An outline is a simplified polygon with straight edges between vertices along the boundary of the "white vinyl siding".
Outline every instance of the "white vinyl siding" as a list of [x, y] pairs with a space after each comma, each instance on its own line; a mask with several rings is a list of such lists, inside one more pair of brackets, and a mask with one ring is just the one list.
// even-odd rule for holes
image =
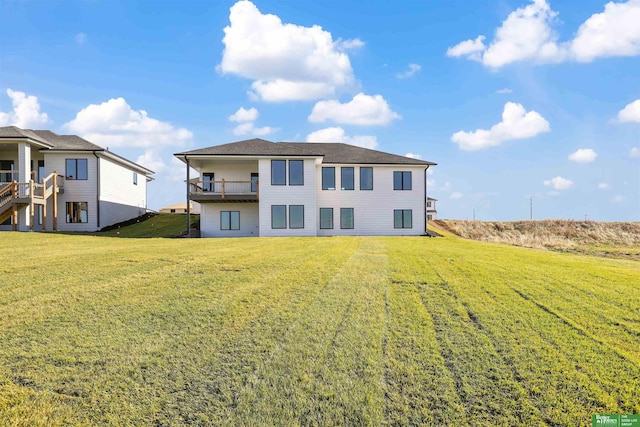
[[[316, 180], [317, 206], [323, 208], [333, 208], [333, 229], [320, 229], [319, 209], [316, 225], [318, 235], [420, 235], [424, 233], [425, 213], [425, 205], [424, 166], [386, 165], [362, 165], [373, 168], [373, 190], [360, 190], [360, 180], [359, 165], [341, 164], [332, 165], [339, 171], [342, 166], [354, 166], [354, 191], [322, 191], [321, 168], [326, 165], [319, 165]], [[394, 191], [394, 179], [393, 172], [399, 170], [412, 172], [412, 190]], [[412, 228], [394, 228], [394, 210], [408, 210], [412, 210]], [[340, 229], [340, 208], [354, 208], [354, 229]]]
[[132, 181], [132, 175], [135, 171], [109, 159], [101, 157], [99, 166], [100, 180], [100, 228], [117, 223], [143, 215], [146, 211], [147, 202], [146, 198], [147, 194], [146, 188], [147, 184], [146, 178], [142, 175], [138, 174], [137, 185]]

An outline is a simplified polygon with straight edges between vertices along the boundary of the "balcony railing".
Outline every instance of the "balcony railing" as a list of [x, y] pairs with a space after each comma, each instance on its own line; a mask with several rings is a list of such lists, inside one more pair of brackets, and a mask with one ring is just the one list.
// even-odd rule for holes
[[253, 181], [230, 181], [224, 180], [218, 181], [195, 179], [189, 181], [189, 192], [190, 196], [219, 196], [222, 200], [227, 196], [253, 196], [256, 200], [258, 197], [258, 190], [259, 186], [257, 180]]

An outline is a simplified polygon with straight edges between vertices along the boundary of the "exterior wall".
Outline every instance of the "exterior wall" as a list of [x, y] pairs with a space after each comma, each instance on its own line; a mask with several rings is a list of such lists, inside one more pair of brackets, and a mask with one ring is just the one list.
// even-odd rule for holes
[[[315, 188], [316, 178], [316, 159], [304, 159], [304, 185], [298, 186], [288, 185], [288, 164], [287, 168], [287, 185], [271, 185], [271, 159], [259, 159], [259, 200], [260, 236], [317, 236], [316, 228], [317, 216]], [[271, 205], [287, 205], [287, 229], [272, 229], [271, 218]], [[304, 229], [289, 229], [288, 209], [289, 205], [304, 205]]]
[[[317, 205], [317, 234], [322, 236], [337, 235], [420, 235], [424, 234], [425, 222], [425, 192], [424, 167], [420, 166], [394, 165], [367, 165], [339, 164], [333, 165], [321, 164], [317, 166], [316, 181]], [[412, 229], [394, 229], [394, 213], [395, 209], [412, 209]], [[412, 190], [394, 190], [393, 183], [393, 171], [412, 171]], [[341, 176], [340, 170], [341, 166], [354, 167], [354, 190], [341, 190], [340, 180]], [[359, 171], [360, 166], [365, 167], [369, 166], [373, 167], [373, 190], [360, 190]], [[335, 167], [336, 190], [322, 190], [322, 166], [327, 167]], [[334, 229], [320, 229], [319, 208], [333, 208], [334, 220]], [[340, 208], [354, 208], [354, 229], [340, 229]]]
[[[259, 224], [259, 209], [257, 203], [203, 203], [201, 206], [201, 220], [200, 225], [201, 237], [256, 237], [260, 235]], [[240, 230], [220, 230], [220, 211], [240, 211]]]
[[147, 180], [144, 174], [138, 172], [137, 186], [133, 184], [133, 175], [135, 171], [112, 161], [110, 159], [100, 158], [99, 162], [100, 182], [99, 196], [100, 204], [100, 219], [99, 228], [107, 226], [134, 218], [144, 214], [147, 206], [146, 195]]
[[220, 181], [223, 179], [227, 181], [251, 181], [251, 173], [259, 172], [258, 167], [258, 160], [251, 160], [249, 161], [236, 161], [224, 163], [218, 162], [213, 162], [207, 163], [198, 169], [202, 178], [203, 173], [213, 172], [215, 174], [214, 179], [216, 181]]
[[[58, 229], [62, 231], [94, 231], [98, 230], [97, 217], [97, 208], [98, 204], [97, 193], [97, 160], [93, 153], [45, 153], [45, 173], [47, 176], [54, 171], [63, 176], [65, 175], [65, 159], [87, 159], [88, 171], [88, 180], [64, 180], [64, 192], [58, 195]], [[88, 223], [66, 223], [66, 202], [88, 202]], [[51, 231], [51, 222], [53, 217], [51, 203], [47, 203], [47, 229]]]

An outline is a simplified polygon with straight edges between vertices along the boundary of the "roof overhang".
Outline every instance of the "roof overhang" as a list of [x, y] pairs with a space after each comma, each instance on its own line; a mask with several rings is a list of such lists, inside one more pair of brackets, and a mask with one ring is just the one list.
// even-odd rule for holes
[[48, 149], [53, 147], [53, 145], [49, 143], [42, 141], [36, 140], [32, 138], [26, 137], [0, 137], [0, 143], [15, 143], [26, 142], [30, 144], [35, 146], [40, 149]]

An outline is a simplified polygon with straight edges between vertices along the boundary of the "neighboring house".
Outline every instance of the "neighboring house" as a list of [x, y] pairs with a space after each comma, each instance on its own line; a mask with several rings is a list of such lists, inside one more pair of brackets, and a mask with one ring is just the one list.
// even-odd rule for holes
[[427, 221], [436, 219], [437, 212], [436, 207], [436, 205], [437, 199], [429, 197], [427, 199], [426, 214], [427, 212]]
[[[345, 235], [423, 235], [426, 230], [426, 171], [434, 163], [339, 143], [274, 143], [259, 138], [174, 154], [186, 164], [186, 172], [189, 182], [187, 199], [201, 204], [200, 229], [202, 237], [243, 236], [322, 236]], [[189, 179], [190, 167], [199, 172], [199, 178]]]
[[[179, 203], [162, 208], [158, 211], [161, 213], [180, 214], [187, 214], [187, 203]], [[200, 214], [200, 207], [198, 203], [189, 203], [190, 207], [190, 212], [193, 214]]]
[[151, 180], [152, 171], [75, 135], [59, 135], [47, 130], [27, 130], [10, 126], [0, 128], [0, 230], [39, 230], [96, 231], [106, 226], [140, 216], [147, 211], [147, 182]]

